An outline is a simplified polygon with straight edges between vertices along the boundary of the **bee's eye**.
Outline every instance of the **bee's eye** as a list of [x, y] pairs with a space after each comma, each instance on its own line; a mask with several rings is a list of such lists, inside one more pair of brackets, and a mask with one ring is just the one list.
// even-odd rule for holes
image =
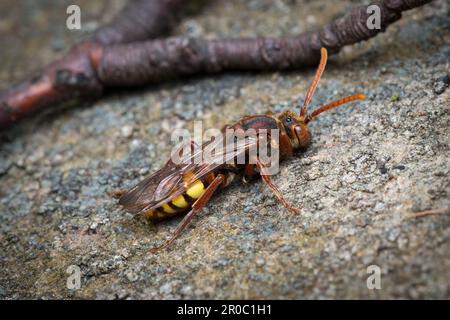
[[291, 123], [292, 122], [292, 118], [290, 116], [286, 116], [285, 120], [287, 123]]

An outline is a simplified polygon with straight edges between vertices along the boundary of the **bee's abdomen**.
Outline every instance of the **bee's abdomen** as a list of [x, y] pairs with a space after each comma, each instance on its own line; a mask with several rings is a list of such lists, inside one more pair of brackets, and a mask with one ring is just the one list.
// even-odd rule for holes
[[171, 199], [171, 200], [159, 207], [146, 212], [144, 215], [149, 219], [153, 221], [158, 221], [163, 220], [179, 213], [185, 212], [191, 209], [193, 204], [197, 199], [203, 195], [208, 185], [207, 179], [204, 180], [198, 179], [188, 187], [187, 187], [185, 192]]

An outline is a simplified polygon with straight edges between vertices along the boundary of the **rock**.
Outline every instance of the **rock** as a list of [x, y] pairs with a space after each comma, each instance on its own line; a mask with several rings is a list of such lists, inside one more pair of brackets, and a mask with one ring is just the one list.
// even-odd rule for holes
[[133, 127], [128, 125], [121, 127], [121, 133], [124, 138], [130, 138], [132, 136], [133, 132]]
[[441, 94], [449, 87], [450, 83], [450, 74], [439, 78], [434, 82], [433, 87], [434, 92], [439, 95], [440, 94]]
[[[180, 216], [155, 225], [142, 218], [122, 211], [108, 191], [131, 188], [146, 175], [160, 169], [172, 151], [171, 134], [175, 128], [192, 129], [194, 120], [202, 121], [203, 129], [219, 128], [246, 115], [297, 108], [302, 102], [314, 72], [313, 68], [284, 72], [236, 72], [187, 78], [134, 90], [111, 91], [100, 99], [71, 105], [48, 115], [28, 120], [0, 134], [0, 298], [5, 299], [93, 299], [232, 299], [351, 299], [392, 298], [449, 299], [450, 216], [442, 215], [406, 220], [407, 213], [448, 206], [450, 163], [450, 127], [448, 76], [442, 77], [448, 67], [450, 20], [443, 1], [438, 1], [404, 15], [401, 21], [373, 40], [349, 47], [331, 57], [309, 109], [355, 92], [368, 93], [368, 100], [347, 105], [321, 115], [311, 123], [312, 145], [306, 151], [280, 164], [280, 174], [272, 178], [289, 202], [303, 210], [299, 215], [291, 215], [259, 179], [242, 186], [240, 182], [219, 191], [179, 238], [167, 249], [155, 254], [149, 252], [150, 248], [166, 239], [180, 221]], [[234, 1], [213, 1], [177, 29], [175, 36], [184, 32], [201, 37], [275, 36], [313, 29], [344, 13], [356, 1]], [[73, 32], [60, 32], [61, 14], [66, 8], [58, 2], [39, 2], [39, 19], [34, 19], [37, 5], [25, 0], [22, 10], [13, 10], [12, 1], [0, 1], [4, 22], [0, 28], [0, 85], [3, 89], [60, 55], [47, 46], [57, 39], [68, 49], [77, 39]], [[367, 290], [367, 267], [373, 264], [382, 268], [382, 290]], [[67, 267], [79, 265], [82, 275], [82, 287], [75, 291], [66, 290]], [[99, 9], [93, 1], [78, 0], [86, 15]], [[126, 0], [106, 8], [105, 16], [110, 17]], [[31, 25], [34, 33], [22, 29]], [[22, 37], [10, 37], [17, 30]], [[94, 20], [89, 28], [102, 22]]]

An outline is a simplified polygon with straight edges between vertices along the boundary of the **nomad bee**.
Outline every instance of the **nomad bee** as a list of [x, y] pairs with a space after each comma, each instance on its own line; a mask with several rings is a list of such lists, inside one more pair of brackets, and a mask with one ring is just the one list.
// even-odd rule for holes
[[[119, 201], [126, 211], [137, 214], [142, 214], [154, 222], [159, 221], [181, 213], [187, 213], [177, 227], [171, 237], [158, 246], [152, 249], [153, 253], [171, 244], [181, 233], [192, 219], [208, 202], [215, 191], [231, 183], [236, 174], [241, 174], [244, 179], [249, 179], [256, 173], [260, 175], [262, 179], [273, 192], [279, 201], [291, 212], [295, 213], [299, 210], [291, 206], [272, 182], [265, 163], [257, 155], [250, 155], [249, 150], [260, 143], [260, 139], [247, 139], [245, 143], [236, 148], [222, 148], [218, 152], [225, 161], [201, 161], [194, 163], [193, 158], [204, 153], [208, 147], [222, 145], [224, 141], [219, 139], [214, 141], [209, 141], [204, 144], [192, 155], [183, 157], [176, 164], [171, 158], [163, 168], [149, 176], [124, 194]], [[270, 114], [247, 116], [234, 124], [225, 126], [221, 131], [225, 134], [225, 130], [244, 131], [253, 128], [257, 133], [261, 130], [278, 130], [278, 141], [267, 139], [270, 148], [277, 148], [281, 159], [291, 157], [298, 150], [303, 150], [310, 144], [311, 136], [308, 126], [309, 122], [321, 113], [325, 111], [354, 100], [365, 99], [365, 94], [355, 94], [335, 101], [320, 107], [308, 115], [307, 108], [317, 87], [319, 81], [325, 68], [327, 57], [327, 50], [322, 47], [320, 64], [309, 88], [299, 114], [288, 110], [275, 115]], [[244, 162], [240, 164], [235, 159], [243, 155]], [[195, 143], [191, 141], [191, 148], [195, 147]]]

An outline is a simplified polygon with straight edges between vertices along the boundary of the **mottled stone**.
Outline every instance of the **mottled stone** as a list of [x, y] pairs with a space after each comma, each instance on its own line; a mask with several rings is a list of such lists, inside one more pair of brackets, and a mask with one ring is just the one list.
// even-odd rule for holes
[[[450, 216], [444, 215], [408, 220], [407, 213], [449, 206], [450, 136], [449, 90], [442, 90], [441, 78], [447, 74], [450, 49], [450, 20], [442, 0], [404, 14], [402, 20], [374, 39], [345, 49], [331, 58], [311, 107], [356, 92], [365, 92], [369, 99], [324, 114], [310, 124], [314, 142], [306, 152], [281, 164], [281, 174], [273, 178], [288, 200], [303, 209], [300, 215], [291, 215], [259, 180], [244, 186], [238, 183], [219, 193], [172, 246], [154, 256], [148, 249], [167, 238], [181, 218], [177, 218], [155, 225], [122, 211], [108, 191], [130, 187], [165, 163], [171, 151], [170, 136], [174, 128], [193, 129], [193, 120], [202, 120], [204, 129], [219, 128], [245, 115], [294, 108], [303, 98], [315, 70], [311, 69], [282, 73], [230, 73], [214, 76], [201, 76], [135, 90], [112, 92], [98, 101], [73, 104], [69, 107], [25, 122], [2, 134], [0, 149], [0, 298], [95, 298], [99, 299], [228, 298], [450, 298]], [[0, 10], [5, 18], [0, 23], [1, 62], [0, 88], [4, 88], [59, 56], [75, 42], [112, 16], [123, 4], [123, 0], [110, 1], [106, 7], [95, 1], [80, 0], [85, 28], [81, 31], [65, 31], [65, 7], [69, 2], [51, 2], [1, 1]], [[312, 30], [338, 16], [356, 1], [256, 1], [213, 1], [198, 15], [189, 16], [174, 33], [208, 37], [278, 35]], [[369, 290], [366, 285], [368, 265], [378, 265], [382, 272], [382, 290]], [[81, 289], [67, 289], [67, 267], [77, 265], [81, 271]]]

